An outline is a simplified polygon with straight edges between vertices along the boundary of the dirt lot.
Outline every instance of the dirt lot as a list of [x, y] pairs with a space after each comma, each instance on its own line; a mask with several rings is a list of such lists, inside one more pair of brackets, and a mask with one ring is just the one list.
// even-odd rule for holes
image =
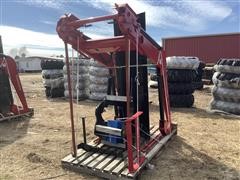
[[[156, 157], [152, 162], [155, 166], [155, 170], [145, 170], [141, 176], [141, 179], [177, 179], [240, 179], [240, 120], [232, 117], [206, 113], [211, 97], [209, 86], [201, 91], [195, 92], [195, 107], [188, 109], [172, 109], [173, 120], [178, 123], [178, 134], [163, 152]], [[35, 114], [33, 118], [14, 122], [6, 122], [0, 123], [0, 180], [3, 179], [97, 179], [92, 176], [70, 172], [62, 169], [60, 165], [61, 158], [70, 153], [71, 141], [69, 118], [69, 106], [67, 101], [62, 99], [54, 100], [49, 100], [44, 97], [44, 91], [40, 74], [22, 74], [21, 77], [23, 85], [29, 105], [34, 108]], [[94, 121], [93, 115], [96, 103], [85, 101], [78, 105], [74, 105], [79, 112], [75, 114], [79, 117], [86, 115], [87, 117], [88, 139], [93, 138], [92, 132]], [[151, 93], [150, 98], [153, 102], [150, 108], [152, 112], [151, 118], [156, 124], [158, 117], [156, 94], [156, 90], [150, 90]], [[77, 141], [81, 142], [81, 129], [79, 125], [77, 135]], [[111, 117], [111, 113], [107, 111], [106, 116]]]

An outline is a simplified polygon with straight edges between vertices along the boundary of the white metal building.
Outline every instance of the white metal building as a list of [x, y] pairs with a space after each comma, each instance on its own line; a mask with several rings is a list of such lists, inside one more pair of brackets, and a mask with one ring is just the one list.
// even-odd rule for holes
[[41, 71], [41, 60], [64, 60], [61, 58], [43, 57], [39, 56], [30, 56], [28, 57], [23, 57], [16, 59], [15, 59], [18, 69], [19, 72], [37, 72]]

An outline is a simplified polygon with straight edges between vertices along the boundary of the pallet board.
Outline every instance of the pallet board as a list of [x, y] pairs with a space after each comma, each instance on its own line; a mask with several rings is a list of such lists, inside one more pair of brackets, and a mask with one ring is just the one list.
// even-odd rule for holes
[[34, 112], [33, 108], [32, 110], [31, 108], [29, 112], [17, 115], [12, 115], [4, 117], [1, 117], [0, 115], [0, 122], [4, 121], [17, 120], [23, 118], [29, 117], [33, 116]]
[[[72, 157], [72, 155], [69, 155], [62, 159], [62, 167], [67, 169], [81, 173], [85, 173], [99, 177], [110, 179], [136, 179], [141, 172], [141, 171], [147, 164], [170, 140], [173, 136], [177, 134], [177, 125], [173, 125], [173, 131], [168, 135], [164, 137], [157, 143], [153, 147], [146, 155], [146, 158], [144, 162], [140, 167], [135, 173], [129, 173], [128, 168], [127, 151], [119, 148], [114, 147], [110, 147], [100, 143], [96, 146], [104, 150], [108, 150], [109, 154], [105, 154], [101, 152], [88, 152], [83, 149], [78, 149], [77, 153], [77, 157]], [[151, 136], [154, 138], [159, 131], [156, 131], [156, 128], [152, 128], [150, 132], [153, 132]], [[117, 157], [113, 152], [121, 152], [123, 156]]]

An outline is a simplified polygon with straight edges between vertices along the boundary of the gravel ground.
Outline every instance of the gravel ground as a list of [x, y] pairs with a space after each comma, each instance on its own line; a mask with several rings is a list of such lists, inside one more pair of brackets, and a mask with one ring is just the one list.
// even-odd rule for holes
[[[161, 179], [165, 180], [193, 179], [240, 179], [240, 142], [239, 138], [240, 130], [240, 120], [234, 117], [224, 115], [210, 114], [206, 111], [211, 100], [210, 85], [203, 90], [194, 92], [195, 104], [193, 108], [188, 108], [172, 109], [172, 120], [178, 123], [178, 135], [172, 140], [164, 151], [155, 158], [152, 162], [156, 167], [152, 170], [144, 170], [139, 179]], [[47, 100], [44, 95], [44, 91], [40, 74], [21, 74], [21, 79], [29, 105], [34, 108], [35, 114], [33, 118], [18, 121], [0, 122], [0, 180], [5, 179], [91, 179], [97, 179], [92, 176], [70, 172], [62, 169], [60, 163], [62, 158], [71, 152], [71, 137], [69, 115], [69, 106], [67, 101], [63, 99]], [[87, 115], [87, 137], [90, 141], [93, 137], [94, 112], [97, 102], [83, 101], [79, 105], [75, 104], [75, 116]], [[150, 88], [150, 98], [151, 124], [157, 123], [158, 119], [157, 94], [156, 90]], [[81, 134], [80, 120], [77, 124], [77, 141], [82, 142]], [[113, 113], [108, 111], [103, 116], [111, 118]]]

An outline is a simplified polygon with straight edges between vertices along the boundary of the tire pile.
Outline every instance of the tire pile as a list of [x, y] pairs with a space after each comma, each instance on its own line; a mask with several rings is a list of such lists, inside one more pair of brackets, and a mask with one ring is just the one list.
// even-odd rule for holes
[[[195, 57], [183, 57], [177, 56], [179, 57], [173, 56], [175, 57], [167, 57], [168, 81], [169, 96], [170, 104], [171, 107], [191, 107], [194, 103], [194, 98], [193, 93], [196, 87], [196, 82], [202, 82], [201, 79], [201, 74], [198, 75], [197, 70], [202, 68], [203, 67], [200, 68], [200, 61]], [[157, 81], [157, 76], [155, 75], [151, 75], [149, 80], [156, 81]], [[150, 85], [150, 87], [155, 88], [157, 88], [157, 83]]]
[[45, 91], [46, 97], [51, 98], [63, 97], [64, 95], [64, 85], [63, 72], [63, 68], [64, 64], [63, 61], [55, 60], [42, 60], [41, 63], [42, 72], [43, 84], [45, 88]]
[[103, 100], [106, 95], [107, 95], [108, 83], [109, 76], [109, 72], [108, 68], [104, 67], [96, 61], [92, 60], [90, 60], [89, 75], [89, 79], [90, 83], [89, 88], [89, 99], [94, 100]]
[[188, 57], [174, 56], [172, 57], [167, 57], [168, 79], [169, 92], [170, 106], [173, 107], [184, 107], [188, 108], [193, 106], [194, 102], [194, 98], [193, 93], [195, 89], [194, 88], [194, 82], [197, 78], [197, 71], [196, 71], [199, 67], [200, 63], [199, 59], [196, 57]]
[[193, 84], [193, 88], [196, 90], [200, 90], [203, 89], [204, 85], [203, 81], [202, 80], [203, 75], [205, 66], [206, 66], [206, 64], [202, 62], [200, 62], [198, 67], [196, 71], [197, 75], [196, 78], [192, 84]]
[[[104, 98], [107, 94], [108, 81], [109, 75], [109, 69], [104, 67], [96, 61], [87, 59], [76, 59], [78, 60], [74, 60], [74, 63], [70, 63], [70, 71], [71, 75], [70, 76], [72, 83], [72, 90], [73, 98], [81, 100], [86, 99], [95, 100], [100, 101], [98, 100], [103, 100]], [[63, 68], [64, 78], [64, 87], [65, 89], [64, 94], [68, 99], [69, 95], [67, 77], [67, 71], [66, 64]]]
[[[69, 66], [70, 70], [70, 75], [72, 91], [72, 95], [74, 99], [81, 99], [79, 100], [86, 99], [88, 96], [88, 90], [89, 82], [88, 78], [89, 66], [89, 60], [87, 59], [75, 59], [75, 60], [70, 62]], [[64, 78], [64, 89], [65, 87], [64, 95], [67, 99], [69, 96], [68, 84], [67, 73], [67, 68], [65, 64], [63, 68]]]
[[213, 110], [217, 110], [238, 115], [240, 115], [240, 59], [220, 59], [216, 65], [214, 66], [215, 72], [212, 79], [214, 86], [212, 90], [213, 98], [213, 99], [210, 104], [210, 108]]

